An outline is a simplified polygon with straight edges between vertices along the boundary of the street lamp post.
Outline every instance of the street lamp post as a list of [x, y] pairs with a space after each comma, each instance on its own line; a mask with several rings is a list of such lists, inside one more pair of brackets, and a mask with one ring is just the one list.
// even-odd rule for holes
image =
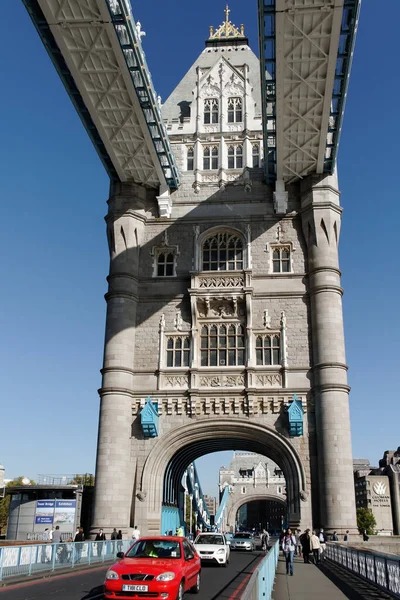
[[189, 494], [190, 504], [190, 525], [189, 529], [191, 535], [192, 533], [192, 505], [193, 495], [191, 494]]

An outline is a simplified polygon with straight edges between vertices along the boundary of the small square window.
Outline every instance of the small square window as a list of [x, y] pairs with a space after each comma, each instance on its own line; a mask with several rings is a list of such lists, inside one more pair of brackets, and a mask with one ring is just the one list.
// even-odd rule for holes
[[156, 251], [156, 256], [155, 275], [158, 277], [174, 277], [176, 269], [176, 252], [171, 249], [160, 249]]

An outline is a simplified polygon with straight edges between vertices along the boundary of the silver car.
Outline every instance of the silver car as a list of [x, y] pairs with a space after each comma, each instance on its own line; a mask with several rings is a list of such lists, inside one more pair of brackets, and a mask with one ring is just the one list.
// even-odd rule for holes
[[240, 532], [235, 534], [231, 541], [231, 550], [240, 550], [255, 551], [255, 541], [251, 533], [242, 533]]

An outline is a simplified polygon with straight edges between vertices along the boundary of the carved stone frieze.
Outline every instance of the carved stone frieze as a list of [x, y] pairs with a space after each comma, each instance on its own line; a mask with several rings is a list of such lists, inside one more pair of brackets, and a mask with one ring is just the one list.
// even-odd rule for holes
[[280, 374], [276, 373], [269, 374], [255, 374], [255, 387], [280, 387], [282, 384], [282, 378]]
[[245, 379], [244, 375], [240, 374], [234, 374], [230, 375], [206, 375], [200, 376], [200, 387], [243, 387], [245, 384]]
[[[208, 386], [214, 389], [227, 389], [227, 395], [222, 397], [183, 395], [183, 390], [175, 392], [182, 395], [178, 397], [162, 397], [162, 392], [152, 398], [158, 402], [158, 411], [160, 416], [184, 415], [188, 417], [214, 415], [238, 416], [243, 415], [278, 415], [291, 404], [292, 396], [271, 395], [267, 396], [261, 395], [242, 395], [232, 389], [228, 391], [234, 385], [218, 385], [215, 379], [215, 386]], [[134, 417], [138, 415], [145, 403], [145, 398], [133, 400], [132, 410]], [[303, 410], [307, 410], [306, 397], [299, 395], [302, 400]], [[237, 378], [244, 375], [231, 375]]]
[[197, 303], [197, 313], [200, 318], [235, 319], [245, 316], [245, 309], [244, 304], [241, 298], [234, 297], [230, 298], [225, 297], [221, 298], [198, 298]]
[[164, 383], [163, 387], [168, 388], [184, 388], [188, 387], [189, 383], [189, 379], [187, 375], [164, 375], [163, 381]]
[[203, 276], [199, 277], [199, 288], [224, 288], [243, 287], [245, 283], [242, 275], [228, 276]]

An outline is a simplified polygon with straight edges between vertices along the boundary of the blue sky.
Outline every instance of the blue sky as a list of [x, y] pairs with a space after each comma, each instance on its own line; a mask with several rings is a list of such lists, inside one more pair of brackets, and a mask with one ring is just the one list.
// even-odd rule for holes
[[[106, 278], [108, 265], [104, 220], [109, 180], [22, 4], [16, 0], [3, 0], [0, 41], [2, 143], [0, 147], [2, 215], [0, 229], [2, 293], [0, 315], [1, 404], [0, 421], [0, 461], [6, 466], [6, 477], [44, 473], [94, 472], [98, 416], [98, 394], [104, 330]], [[398, 219], [400, 215], [397, 180], [398, 162], [400, 73], [397, 65], [400, 1], [386, 0], [384, 14], [377, 0], [364, 0], [339, 155], [339, 178], [344, 209], [341, 239], [341, 265], [343, 273], [345, 323], [351, 392], [351, 411], [354, 457], [366, 457], [376, 464], [384, 450], [400, 446], [398, 385], [399, 357], [399, 321], [396, 310], [399, 282], [397, 252]], [[140, 20], [147, 37], [142, 40], [156, 89], [164, 101], [201, 52], [211, 24], [217, 27], [223, 20], [224, 1], [203, 0], [201, 12], [185, 0], [155, 4], [142, 1], [132, 2], [135, 19]], [[253, 50], [257, 53], [257, 1], [230, 1], [231, 20], [238, 25], [244, 22]], [[216, 465], [228, 464], [228, 453], [217, 458], [210, 456], [199, 461], [204, 491], [216, 494]]]

